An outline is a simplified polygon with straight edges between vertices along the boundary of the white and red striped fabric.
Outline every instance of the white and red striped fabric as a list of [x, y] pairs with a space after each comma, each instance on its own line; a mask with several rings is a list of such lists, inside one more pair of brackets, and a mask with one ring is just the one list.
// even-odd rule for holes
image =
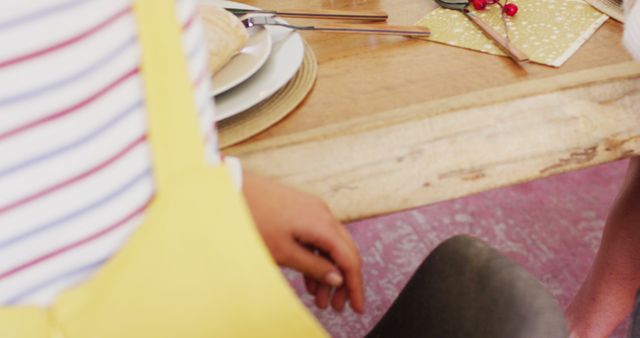
[[[131, 0], [31, 0], [2, 2], [0, 6], [0, 147], [0, 305], [48, 305], [61, 290], [87, 278], [116, 251], [139, 224], [154, 193], [150, 154], [146, 136], [147, 129], [142, 79], [140, 73], [140, 49]], [[207, 51], [193, 1], [177, 0], [178, 21], [183, 26], [183, 46], [189, 62], [189, 72], [194, 85], [194, 98], [201, 118], [204, 137], [208, 142], [210, 161], [216, 165], [219, 161], [213, 122], [213, 107], [209, 92]]]

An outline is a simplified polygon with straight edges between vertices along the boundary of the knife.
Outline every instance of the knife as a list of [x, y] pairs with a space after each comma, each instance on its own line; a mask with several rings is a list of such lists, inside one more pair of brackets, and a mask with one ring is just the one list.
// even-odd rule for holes
[[323, 19], [352, 20], [381, 21], [386, 21], [388, 17], [387, 13], [383, 11], [357, 10], [353, 10], [347, 11], [343, 10], [321, 9], [294, 9], [272, 10], [246, 9], [232, 8], [226, 8], [224, 9], [238, 16], [249, 14], [270, 14], [285, 17], [310, 18]]
[[248, 28], [256, 26], [272, 25], [281, 26], [296, 30], [314, 31], [318, 31], [338, 33], [355, 33], [366, 34], [389, 35], [420, 36], [424, 37], [429, 36], [430, 32], [426, 27], [416, 26], [402, 26], [379, 24], [318, 24], [307, 26], [292, 25], [278, 21], [272, 17], [262, 16], [249, 16], [241, 20], [244, 26]]

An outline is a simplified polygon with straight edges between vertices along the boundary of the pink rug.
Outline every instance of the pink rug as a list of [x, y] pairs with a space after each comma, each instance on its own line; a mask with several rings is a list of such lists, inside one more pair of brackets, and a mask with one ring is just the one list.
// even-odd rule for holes
[[[334, 337], [362, 337], [370, 330], [388, 308], [419, 264], [438, 243], [457, 234], [468, 234], [481, 238], [523, 266], [543, 283], [563, 307], [567, 305], [587, 273], [599, 243], [607, 213], [621, 185], [627, 163], [623, 161], [576, 172], [557, 176], [533, 182], [487, 192], [464, 198], [389, 215], [350, 223], [348, 227], [361, 249], [366, 286], [367, 314], [360, 316], [349, 311], [339, 314], [331, 310], [321, 311], [314, 307], [311, 298], [305, 295], [301, 277], [287, 270], [287, 275], [305, 303]], [[627, 323], [621, 325], [612, 337], [626, 337]]]

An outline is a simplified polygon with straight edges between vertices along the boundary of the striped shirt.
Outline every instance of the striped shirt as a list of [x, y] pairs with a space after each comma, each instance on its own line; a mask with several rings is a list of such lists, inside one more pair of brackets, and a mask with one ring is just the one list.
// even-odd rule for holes
[[[1, 2], [0, 7], [0, 137], [0, 305], [49, 305], [59, 292], [86, 279], [116, 251], [140, 223], [154, 192], [140, 64], [140, 48], [131, 0], [30, 0]], [[188, 60], [189, 74], [194, 86], [194, 96], [211, 162], [218, 165], [220, 159], [213, 124], [213, 106], [209, 93], [208, 58], [201, 25], [195, 14], [195, 1], [177, 0], [177, 19], [182, 27], [184, 52]]]

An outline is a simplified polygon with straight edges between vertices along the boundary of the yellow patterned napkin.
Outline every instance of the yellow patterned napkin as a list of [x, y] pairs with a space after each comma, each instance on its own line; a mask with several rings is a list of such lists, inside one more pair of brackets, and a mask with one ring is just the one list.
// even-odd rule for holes
[[[609, 18], [593, 8], [583, 0], [515, 0], [510, 2], [516, 4], [520, 9], [514, 17], [506, 17], [510, 39], [515, 45], [528, 55], [531, 61], [556, 67], [560, 66]], [[471, 21], [458, 11], [441, 8], [437, 8], [418, 21], [417, 25], [428, 26], [431, 30], [430, 40], [480, 51], [496, 55], [505, 55], [493, 41], [486, 37]], [[476, 11], [471, 4], [468, 8], [488, 23], [498, 32], [504, 35], [505, 25], [498, 5], [488, 6], [486, 10]]]

